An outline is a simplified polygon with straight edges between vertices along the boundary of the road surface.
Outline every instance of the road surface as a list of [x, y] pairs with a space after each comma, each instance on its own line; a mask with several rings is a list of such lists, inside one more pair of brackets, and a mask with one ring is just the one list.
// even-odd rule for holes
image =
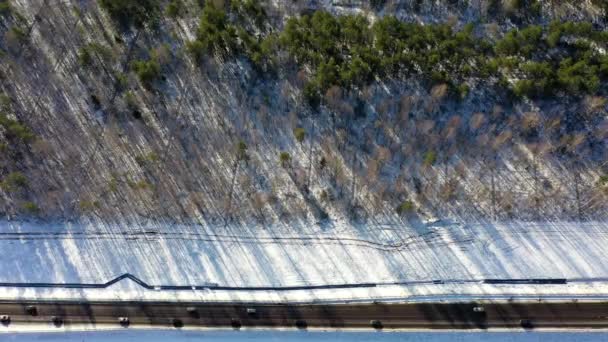
[[[0, 316], [6, 315], [3, 325], [33, 323], [54, 324], [59, 327], [66, 325], [89, 324], [120, 327], [152, 326], [161, 327], [253, 327], [333, 328], [406, 329], [428, 328], [432, 329], [543, 328], [608, 328], [608, 302], [528, 303], [498, 303], [486, 304], [464, 303], [457, 304], [437, 303], [395, 304], [281, 305], [197, 303], [145, 302], [31, 302], [2, 301], [0, 305]], [[123, 322], [118, 322], [122, 316]]]

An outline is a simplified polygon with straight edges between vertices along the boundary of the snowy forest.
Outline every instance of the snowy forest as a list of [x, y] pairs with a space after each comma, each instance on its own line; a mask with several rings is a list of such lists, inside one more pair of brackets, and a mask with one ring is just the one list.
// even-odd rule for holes
[[0, 0], [0, 215], [8, 219], [133, 221], [158, 220], [220, 224], [247, 222], [263, 225], [279, 222], [322, 222], [336, 220], [353, 222], [452, 219], [463, 221], [577, 221], [605, 219], [608, 212], [608, 2], [601, 0], [572, 1], [510, 0], [415, 0], [331, 1], [267, 0]]

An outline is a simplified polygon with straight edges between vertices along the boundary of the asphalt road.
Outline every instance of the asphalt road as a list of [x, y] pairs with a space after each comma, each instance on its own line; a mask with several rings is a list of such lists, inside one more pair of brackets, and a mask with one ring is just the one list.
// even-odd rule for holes
[[[121, 325], [119, 317], [129, 318], [121, 324], [126, 328], [140, 325], [166, 327], [253, 327], [342, 328], [396, 329], [411, 328], [451, 329], [490, 328], [608, 328], [608, 303], [550, 303], [440, 304], [427, 303], [413, 304], [267, 305], [191, 303], [93, 302], [84, 303], [72, 302], [5, 302], [0, 302], [0, 316], [8, 314], [10, 321], [2, 321], [3, 325], [27, 323], [53, 323], [59, 326], [75, 324]], [[483, 312], [475, 311], [474, 307], [483, 307]]]

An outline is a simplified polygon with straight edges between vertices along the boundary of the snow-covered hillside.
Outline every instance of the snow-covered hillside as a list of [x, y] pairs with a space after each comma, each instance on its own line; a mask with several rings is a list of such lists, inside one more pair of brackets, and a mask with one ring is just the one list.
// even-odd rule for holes
[[[475, 53], [456, 68], [459, 77], [430, 81], [416, 73], [422, 60], [390, 74], [370, 73], [367, 83], [333, 83], [317, 89], [318, 105], [306, 100], [306, 86], [324, 72], [312, 73], [312, 63], [299, 63], [286, 46], [278, 50], [276, 69], [268, 70], [243, 53], [228, 56], [211, 49], [202, 57], [192, 53], [192, 44], [200, 43], [202, 0], [157, 0], [159, 16], [148, 25], [123, 27], [95, 0], [12, 0], [0, 10], [0, 227], [0, 283], [71, 283], [102, 284], [128, 273], [152, 286], [271, 287], [370, 285], [366, 287], [279, 291], [237, 290], [147, 291], [128, 278], [105, 289], [0, 287], [0, 297], [171, 298], [217, 300], [305, 300], [462, 298], [468, 294], [476, 298], [549, 295], [559, 298], [608, 294], [608, 139], [608, 64], [598, 64], [606, 58], [606, 17], [602, 1], [535, 2], [536, 13], [501, 5], [513, 1], [383, 1], [374, 9], [364, 1], [264, 1], [265, 21], [251, 30], [252, 17], [243, 18], [224, 1], [215, 1], [233, 20], [251, 31], [234, 41], [264, 33], [268, 42], [285, 27], [288, 19], [327, 9], [319, 16], [335, 23], [334, 15], [358, 13], [362, 27], [394, 14], [394, 27], [437, 35], [438, 47], [423, 63], [434, 70], [451, 64], [448, 51], [461, 51], [455, 42], [470, 42]], [[528, 79], [507, 65], [522, 58], [517, 51], [503, 55], [493, 52], [505, 38], [523, 42], [535, 33], [544, 48], [531, 55], [529, 62], [562, 61], [558, 85], [586, 83], [587, 65], [607, 73], [589, 86], [594, 92], [556, 90], [550, 97], [512, 96], [512, 83]], [[479, 283], [485, 279], [515, 279], [520, 278], [567, 278], [564, 285], [500, 285]], [[483, 78], [477, 70], [485, 54], [505, 63]], [[566, 57], [581, 46], [593, 63], [570, 65]], [[171, 3], [179, 3], [183, 11], [173, 16], [166, 13]], [[549, 25], [552, 19], [582, 21], [576, 24]], [[334, 52], [346, 61], [351, 57], [341, 47]], [[144, 71], [158, 62], [155, 78]], [[418, 31], [436, 24], [436, 31]], [[500, 14], [491, 8], [501, 3]]]
[[[603, 96], [562, 97], [539, 101], [512, 101], [476, 78], [468, 81], [469, 95], [457, 101], [447, 94], [445, 85], [431, 87], [418, 78], [378, 78], [368, 86], [351, 89], [331, 88], [318, 110], [311, 109], [302, 99], [303, 81], [308, 78], [306, 69], [286, 62], [274, 75], [259, 72], [244, 58], [207, 58], [199, 62], [189, 56], [187, 46], [196, 36], [201, 8], [196, 0], [180, 0], [185, 11], [179, 18], [162, 17], [155, 28], [120, 30], [96, 1], [19, 1], [11, 1], [11, 12], [2, 19], [1, 105], [0, 112], [23, 126], [16, 127], [32, 134], [27, 142], [14, 141], [2, 130], [0, 162], [0, 214], [10, 218], [34, 216], [49, 220], [73, 220], [94, 217], [106, 222], [174, 221], [189, 224], [223, 225], [229, 222], [246, 222], [258, 225], [349, 220], [371, 222], [388, 219], [399, 223], [404, 211], [418, 219], [449, 218], [465, 222], [481, 220], [598, 220], [606, 218], [608, 197], [606, 178], [607, 101]], [[370, 17], [392, 15], [411, 22], [445, 22], [456, 27], [475, 18], [484, 18], [474, 31], [479, 36], [499, 37], [517, 21], [513, 17], [477, 12], [486, 1], [386, 1], [381, 10], [372, 10], [362, 1], [282, 1], [263, 3], [268, 13], [268, 25], [279, 31], [287, 18], [318, 8], [337, 13], [367, 13]], [[604, 27], [605, 23], [592, 3], [582, 7], [547, 3], [540, 18], [524, 20], [522, 25], [577, 18]], [[163, 61], [160, 80], [151, 87], [142, 83], [133, 69], [133, 62], [147, 60], [152, 55]]]

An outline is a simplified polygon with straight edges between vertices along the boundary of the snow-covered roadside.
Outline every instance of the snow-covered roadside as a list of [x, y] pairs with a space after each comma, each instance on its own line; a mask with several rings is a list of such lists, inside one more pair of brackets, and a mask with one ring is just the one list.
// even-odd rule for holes
[[105, 289], [0, 288], [0, 298], [5, 299], [17, 298], [110, 299], [236, 301], [303, 302], [377, 299], [391, 301], [461, 300], [475, 298], [507, 299], [514, 295], [520, 299], [586, 297], [590, 299], [608, 296], [608, 260], [605, 256], [608, 244], [608, 222], [584, 222], [536, 223], [518, 222], [467, 224], [439, 222], [415, 225], [370, 225], [360, 226], [338, 223], [325, 227], [299, 225], [264, 227], [233, 227], [177, 226], [154, 224], [142, 226], [109, 226], [97, 223], [75, 225], [0, 222], [0, 283], [80, 283], [103, 284], [127, 272], [153, 286], [167, 285], [190, 286], [209, 284], [238, 287], [278, 287], [370, 283], [385, 283], [456, 279], [462, 280], [532, 278], [602, 279], [595, 282], [571, 282], [565, 285], [500, 285], [469, 283], [388, 285], [368, 288], [299, 290], [277, 292], [233, 290], [161, 291], [146, 290], [127, 278]]
[[108, 342], [143, 341], [154, 342], [162, 341], [197, 342], [202, 340], [230, 342], [240, 342], [244, 340], [251, 342], [263, 341], [268, 342], [290, 341], [299, 342], [305, 341], [357, 342], [379, 341], [396, 342], [408, 341], [443, 342], [449, 341], [494, 342], [592, 342], [605, 340], [606, 329], [558, 329], [538, 328], [532, 333], [523, 329], [510, 329], [492, 328], [482, 331], [461, 329], [457, 331], [445, 330], [440, 331], [424, 329], [387, 329], [382, 333], [368, 329], [320, 328], [309, 327], [306, 332], [290, 328], [242, 328], [235, 332], [233, 328], [193, 328], [187, 327], [179, 329], [138, 326], [134, 329], [124, 329], [108, 328], [101, 324], [89, 326], [70, 325], [68, 329], [44, 325], [20, 325], [12, 324], [4, 331], [0, 330], [8, 341], [19, 341], [28, 340], [35, 341], [58, 340], [69, 342]]

